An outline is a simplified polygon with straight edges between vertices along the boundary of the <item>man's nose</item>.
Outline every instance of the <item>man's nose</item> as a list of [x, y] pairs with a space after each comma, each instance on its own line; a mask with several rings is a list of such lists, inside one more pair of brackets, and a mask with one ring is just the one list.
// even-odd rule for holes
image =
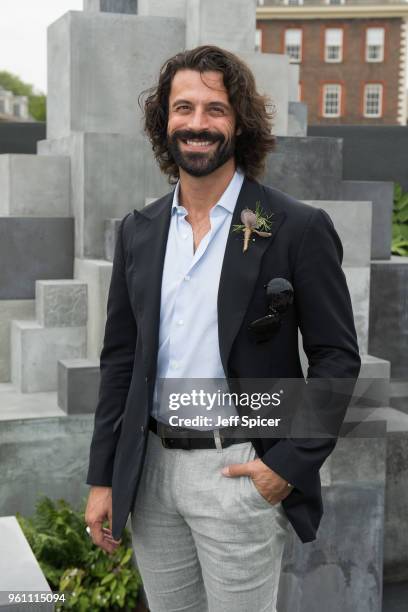
[[208, 129], [208, 122], [207, 117], [203, 110], [197, 109], [189, 116], [189, 122], [188, 127], [193, 130], [198, 131]]

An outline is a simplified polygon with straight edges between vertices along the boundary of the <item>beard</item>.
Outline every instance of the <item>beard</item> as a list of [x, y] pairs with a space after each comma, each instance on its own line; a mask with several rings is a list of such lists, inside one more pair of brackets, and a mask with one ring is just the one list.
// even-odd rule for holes
[[[235, 137], [228, 139], [222, 134], [218, 133], [214, 133], [207, 130], [196, 132], [189, 130], [176, 130], [167, 138], [168, 149], [172, 156], [177, 166], [181, 168], [187, 173], [195, 177], [200, 177], [207, 176], [223, 165], [235, 155]], [[220, 142], [214, 152], [183, 152], [180, 147], [180, 140], [191, 140], [198, 139], [211, 142]]]

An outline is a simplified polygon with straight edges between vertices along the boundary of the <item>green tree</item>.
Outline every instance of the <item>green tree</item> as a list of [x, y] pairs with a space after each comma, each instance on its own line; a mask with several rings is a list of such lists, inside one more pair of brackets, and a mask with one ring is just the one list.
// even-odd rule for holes
[[24, 82], [17, 76], [6, 71], [0, 71], [0, 86], [12, 92], [16, 95], [23, 95], [28, 97], [28, 107], [30, 115], [36, 120], [45, 122], [46, 118], [46, 96], [41, 93], [36, 93], [32, 85]]

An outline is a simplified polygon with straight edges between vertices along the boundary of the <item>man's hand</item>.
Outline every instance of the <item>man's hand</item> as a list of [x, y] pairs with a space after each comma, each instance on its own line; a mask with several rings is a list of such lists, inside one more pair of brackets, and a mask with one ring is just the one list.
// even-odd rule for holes
[[247, 476], [251, 477], [255, 485], [259, 492], [271, 505], [275, 505], [287, 497], [292, 492], [293, 487], [288, 485], [289, 483], [266, 465], [261, 459], [257, 459], [244, 463], [232, 464], [222, 469], [221, 472], [224, 476], [231, 477]]
[[[121, 540], [116, 541], [112, 537], [112, 487], [92, 486], [89, 495], [85, 512], [85, 521], [90, 529], [90, 536], [95, 544], [110, 554], [112, 554], [120, 544]], [[105, 520], [109, 520], [109, 529], [102, 526]]]

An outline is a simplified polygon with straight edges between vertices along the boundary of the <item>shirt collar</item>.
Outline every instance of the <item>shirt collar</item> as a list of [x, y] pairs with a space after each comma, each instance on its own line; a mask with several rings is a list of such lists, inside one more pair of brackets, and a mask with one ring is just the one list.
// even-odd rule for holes
[[[233, 213], [245, 176], [241, 169], [237, 168], [230, 182], [220, 198], [213, 208], [217, 206], [221, 206], [231, 214]], [[178, 181], [175, 188], [173, 195], [172, 207], [171, 214], [175, 213], [176, 211], [185, 212], [186, 210], [183, 206], [179, 204], [179, 195], [180, 181]]]

